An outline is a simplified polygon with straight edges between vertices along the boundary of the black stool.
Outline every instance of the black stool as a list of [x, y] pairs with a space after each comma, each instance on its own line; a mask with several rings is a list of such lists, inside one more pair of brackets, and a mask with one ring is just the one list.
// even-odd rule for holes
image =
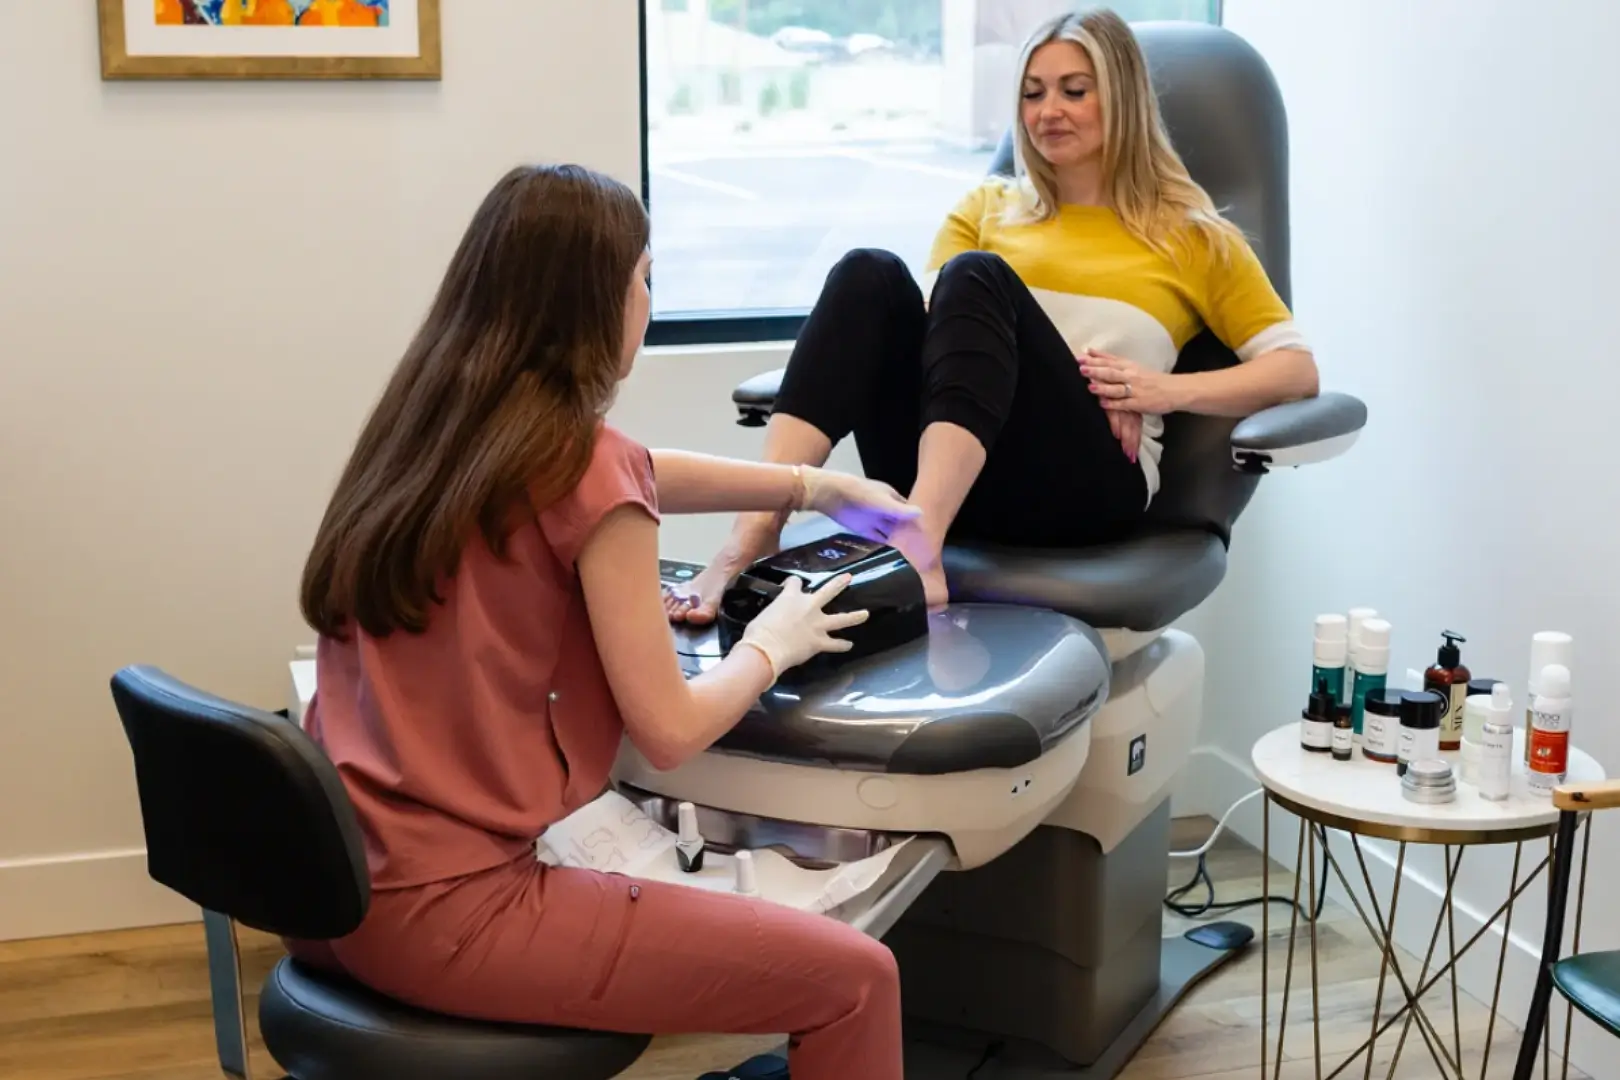
[[[203, 908], [217, 1046], [223, 1070], [237, 1078], [249, 1075], [236, 923], [294, 938], [329, 941], [358, 927], [370, 902], [369, 884], [357, 819], [334, 766], [300, 728], [283, 717], [242, 706], [198, 691], [148, 666], [121, 669], [112, 679], [112, 695], [133, 752], [151, 876]], [[606, 1080], [629, 1068], [650, 1042], [650, 1036], [468, 1021], [407, 1006], [284, 957], [265, 981], [259, 1004], [260, 1031], [272, 1056], [296, 1080]]]

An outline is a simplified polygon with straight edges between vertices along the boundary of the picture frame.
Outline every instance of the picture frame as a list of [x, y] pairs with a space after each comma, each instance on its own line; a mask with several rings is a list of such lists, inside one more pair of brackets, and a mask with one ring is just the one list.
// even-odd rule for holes
[[102, 79], [376, 79], [439, 80], [442, 76], [440, 0], [98, 0]]

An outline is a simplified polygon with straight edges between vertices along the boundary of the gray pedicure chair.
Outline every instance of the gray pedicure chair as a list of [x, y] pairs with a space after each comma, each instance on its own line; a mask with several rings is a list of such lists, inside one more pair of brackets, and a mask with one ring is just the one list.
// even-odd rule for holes
[[[1233, 526], [1266, 471], [1337, 457], [1355, 441], [1367, 419], [1364, 403], [1341, 393], [1325, 393], [1239, 420], [1178, 414], [1166, 419], [1161, 490], [1140, 536], [1117, 544], [1063, 552], [949, 546], [944, 554], [952, 603], [919, 642], [849, 664], [813, 682], [780, 685], [711, 750], [673, 771], [656, 771], [627, 744], [615, 772], [623, 792], [673, 828], [677, 803], [692, 801], [708, 841], [721, 849], [774, 847], [810, 865], [840, 864], [908, 841], [880, 883], [833, 914], [885, 939], [899, 959], [906, 1017], [908, 1077], [959, 1077], [992, 1053], [990, 1076], [1115, 1075], [1185, 990], [1248, 943], [1246, 927], [1221, 923], [1166, 940], [1162, 921], [1171, 788], [1200, 733], [1204, 654], [1194, 637], [1168, 626], [1208, 597], [1223, 579]], [[1220, 27], [1152, 22], [1136, 26], [1173, 139], [1192, 173], [1248, 235], [1280, 294], [1290, 301], [1287, 127], [1283, 102], [1266, 63], [1245, 41]], [[779, 370], [748, 380], [732, 394], [744, 426], [764, 425], [780, 380]], [[1235, 355], [1206, 331], [1184, 348], [1176, 370], [1207, 370], [1235, 364]], [[674, 632], [688, 674], [718, 660], [715, 635], [681, 628]], [[785, 546], [829, 535], [837, 526], [815, 518], [789, 526]], [[1010, 135], [993, 160], [992, 172], [1013, 171]], [[666, 574], [691, 572], [671, 561]]]

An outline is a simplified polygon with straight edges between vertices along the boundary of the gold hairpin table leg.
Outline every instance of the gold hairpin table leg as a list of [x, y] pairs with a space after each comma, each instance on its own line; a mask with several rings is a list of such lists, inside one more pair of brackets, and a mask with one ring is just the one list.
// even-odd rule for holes
[[[1401, 1026], [1384, 1076], [1395, 1078], [1404, 1048], [1414, 1027], [1440, 1077], [1466, 1080], [1460, 1013], [1462, 997], [1457, 971], [1460, 960], [1490, 932], [1500, 933], [1479, 1080], [1487, 1077], [1516, 900], [1546, 871], [1549, 883], [1554, 859], [1574, 857], [1574, 851], [1555, 851], [1551, 832], [1545, 833], [1549, 853], [1522, 875], [1525, 839], [1541, 840], [1542, 833], [1398, 838], [1386, 913], [1362, 841], [1376, 831], [1359, 832], [1355, 823], [1313, 812], [1267, 790], [1262, 801], [1262, 896], [1270, 897], [1271, 820], [1273, 804], [1296, 817], [1299, 824], [1286, 955], [1283, 967], [1276, 1046], [1271, 1046], [1270, 902], [1262, 903], [1261, 1042], [1261, 1080], [1279, 1080], [1285, 1058], [1299, 1059], [1307, 1050], [1287, 1055], [1284, 1041], [1293, 987], [1294, 956], [1302, 916], [1309, 924], [1313, 1040], [1311, 1050], [1316, 1080], [1334, 1080], [1347, 1069], [1360, 1065], [1362, 1080], [1371, 1080], [1379, 1039], [1399, 1022]], [[1381, 954], [1370, 1029], [1366, 1039], [1324, 1073], [1322, 1054], [1317, 912], [1313, 910], [1319, 886], [1324, 888], [1331, 873]], [[1441, 846], [1445, 868], [1444, 892], [1414, 981], [1395, 941], [1409, 844]], [[1514, 858], [1506, 898], [1462, 943], [1455, 921], [1456, 886], [1467, 846], [1513, 844]], [[1450, 981], [1451, 1039], [1447, 1039], [1423, 1006], [1430, 992]], [[1584, 820], [1575, 914], [1574, 949], [1580, 946], [1591, 820]], [[1563, 1044], [1563, 1080], [1568, 1080], [1569, 1022], [1573, 1008], [1567, 1006]], [[1551, 1080], [1551, 1025], [1542, 1047], [1544, 1080]], [[1398, 989], [1400, 1004], [1386, 1012], [1383, 1007], [1384, 988], [1391, 983]], [[1341, 860], [1347, 839], [1360, 881], [1353, 882]], [[1437, 956], [1444, 928], [1447, 952]], [[1349, 836], [1327, 837], [1327, 829], [1339, 830]], [[1310, 890], [1301, 908], [1301, 884]], [[1316, 866], [1319, 846], [1323, 865]]]

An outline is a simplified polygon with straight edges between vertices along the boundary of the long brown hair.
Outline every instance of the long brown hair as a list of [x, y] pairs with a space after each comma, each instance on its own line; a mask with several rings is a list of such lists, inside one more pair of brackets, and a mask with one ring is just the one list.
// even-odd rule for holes
[[400, 629], [421, 631], [476, 527], [495, 553], [503, 555], [512, 512], [527, 500], [537, 510], [572, 490], [588, 466], [599, 424], [614, 395], [622, 367], [625, 303], [632, 275], [649, 241], [649, 221], [637, 196], [622, 183], [577, 165], [514, 168], [489, 191], [465, 232], [428, 313], [367, 420], [322, 519], [304, 570], [300, 600], [302, 615], [321, 634], [340, 637], [350, 619], [375, 637]]

